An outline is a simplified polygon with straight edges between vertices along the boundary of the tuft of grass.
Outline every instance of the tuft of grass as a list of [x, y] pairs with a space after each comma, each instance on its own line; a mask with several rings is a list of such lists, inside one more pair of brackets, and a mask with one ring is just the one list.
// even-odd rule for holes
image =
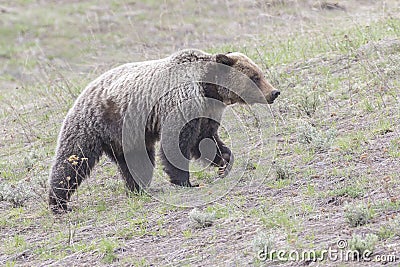
[[347, 197], [354, 198], [352, 199], [358, 198], [364, 195], [365, 191], [364, 189], [356, 185], [352, 185], [344, 187], [332, 191], [329, 193], [333, 196], [342, 197]]
[[319, 94], [315, 92], [307, 93], [305, 92], [299, 95], [299, 104], [298, 102], [297, 108], [302, 115], [303, 113], [309, 117], [312, 117], [313, 115], [316, 111], [321, 102], [320, 99]]
[[22, 235], [16, 234], [11, 239], [11, 236], [8, 240], [4, 240], [4, 247], [6, 248], [6, 252], [9, 253], [16, 253], [14, 252], [22, 251], [26, 249], [28, 244], [27, 243], [25, 239]]
[[385, 225], [381, 226], [377, 234], [380, 240], [386, 240], [391, 238], [396, 235], [395, 234], [394, 230], [388, 225]]
[[105, 263], [109, 264], [114, 262], [117, 258], [116, 254], [115, 256], [115, 251], [118, 246], [118, 245], [115, 241], [108, 239], [102, 239], [99, 245], [99, 249], [102, 254], [102, 261]]
[[204, 210], [207, 212], [211, 214], [214, 213], [215, 215], [215, 219], [219, 219], [221, 218], [228, 217], [230, 213], [230, 209], [228, 207], [217, 205], [210, 205]]
[[367, 251], [371, 253], [375, 250], [375, 246], [378, 240], [378, 236], [377, 236], [373, 234], [367, 234], [364, 239], [362, 236], [354, 234], [349, 242], [349, 248], [354, 251], [358, 251], [360, 256], [364, 255]]
[[377, 233], [378, 236], [380, 240], [387, 240], [396, 236], [399, 237], [400, 237], [400, 218], [395, 218], [382, 225]]
[[33, 194], [31, 190], [26, 184], [23, 180], [20, 183], [14, 184], [1, 183], [0, 186], [0, 201], [6, 201], [11, 203], [14, 208], [16, 207], [20, 207], [24, 206], [29, 199], [33, 196]]
[[12, 267], [16, 266], [16, 262], [14, 261], [8, 261], [5, 263], [5, 267]]
[[301, 217], [297, 216], [291, 206], [285, 205], [286, 206], [281, 206], [279, 210], [273, 209], [269, 206], [265, 206], [261, 208], [261, 212], [258, 216], [263, 224], [267, 228], [282, 228], [286, 230], [289, 235], [294, 234], [301, 229]]
[[372, 210], [364, 205], [359, 205], [355, 206], [351, 205], [347, 205], [345, 208], [345, 217], [350, 225], [350, 226], [355, 227], [364, 225], [368, 223], [373, 216]]
[[298, 128], [297, 139], [299, 143], [305, 144], [319, 152], [325, 151], [329, 149], [336, 135], [335, 131], [331, 129], [330, 129], [324, 133], [322, 132], [324, 131], [317, 130], [314, 126], [307, 122], [303, 122]]
[[388, 150], [389, 155], [394, 158], [400, 158], [400, 138], [399, 138], [392, 140], [390, 146]]
[[264, 259], [269, 259], [270, 253], [268, 252], [272, 251], [275, 246], [274, 237], [264, 232], [259, 232], [254, 238], [252, 242], [254, 252], [257, 258], [262, 258], [267, 257]]
[[215, 217], [215, 212], [209, 213], [211, 212], [203, 212], [199, 210], [196, 208], [195, 208], [189, 212], [189, 219], [195, 223], [196, 223], [196, 227], [201, 228], [209, 227], [210, 226], [214, 223], [216, 216]]
[[335, 145], [336, 145], [342, 150], [346, 152], [350, 152], [353, 153], [362, 151], [363, 147], [367, 141], [367, 138], [365, 133], [360, 131], [352, 133], [348, 132], [345, 136], [342, 136], [336, 140]]
[[292, 174], [291, 170], [286, 161], [281, 161], [283, 162], [275, 163], [276, 180], [286, 180], [291, 178]]
[[182, 233], [184, 237], [184, 238], [188, 239], [192, 238], [193, 234], [192, 229], [185, 229], [187, 230], [183, 230]]

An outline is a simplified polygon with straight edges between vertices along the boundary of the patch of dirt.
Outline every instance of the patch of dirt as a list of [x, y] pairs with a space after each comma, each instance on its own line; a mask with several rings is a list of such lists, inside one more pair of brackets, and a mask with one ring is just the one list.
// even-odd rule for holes
[[[48, 265], [58, 266], [71, 265], [119, 266], [123, 265], [176, 266], [231, 266], [258, 265], [252, 242], [261, 231], [272, 235], [277, 249], [301, 249], [310, 247], [319, 250], [334, 247], [338, 238], [350, 239], [352, 234], [381, 233], [381, 228], [397, 221], [400, 213], [398, 194], [400, 189], [398, 157], [392, 156], [399, 147], [399, 92], [400, 40], [385, 39], [378, 42], [370, 42], [347, 54], [330, 54], [271, 68], [279, 79], [283, 94], [272, 108], [279, 128], [274, 138], [278, 141], [277, 160], [288, 162], [292, 178], [287, 181], [277, 181], [273, 173], [264, 172], [262, 163], [247, 174], [227, 196], [207, 207], [219, 213], [213, 226], [205, 228], [193, 228], [188, 217], [189, 210], [166, 205], [146, 196], [125, 197], [122, 181], [111, 185], [105, 182], [119, 177], [108, 161], [102, 161], [72, 204], [73, 212], [64, 216], [54, 217], [47, 210], [47, 187], [39, 184], [35, 198], [22, 208], [14, 208], [8, 203], [0, 201], [0, 264], [15, 262], [17, 266]], [[351, 25], [364, 25], [396, 14], [400, 9], [397, 1], [278, 1], [175, 1], [158, 3], [153, 1], [99, 1], [50, 1], [2, 3], [0, 21], [7, 44], [0, 42], [0, 111], [1, 139], [0, 182], [37, 178], [46, 181], [53, 154], [58, 129], [67, 110], [78, 93], [87, 82], [109, 68], [124, 62], [158, 58], [187, 47], [220, 51], [243, 46], [251, 51], [253, 46], [269, 49], [269, 45], [285, 41], [298, 34], [334, 33]], [[335, 128], [338, 139], [343, 140], [326, 151], [316, 152], [297, 142], [297, 128], [300, 121], [306, 121], [323, 131]], [[369, 224], [354, 229], [345, 221], [345, 205], [368, 204], [376, 213]], [[318, 92], [321, 101], [313, 116], [299, 114], [300, 89]], [[374, 255], [389, 253], [399, 255], [400, 233], [393, 231], [393, 235], [378, 243]], [[320, 263], [273, 261], [264, 265], [294, 266], [307, 265], [315, 266]], [[344, 188], [361, 188], [356, 197], [334, 192]], [[255, 186], [248, 182], [257, 175], [265, 176], [263, 184]], [[31, 160], [35, 168], [27, 170], [23, 163], [25, 159]], [[337, 266], [338, 262], [322, 262], [326, 266]], [[106, 255], [114, 257], [108, 263]], [[366, 266], [361, 262], [354, 265]]]

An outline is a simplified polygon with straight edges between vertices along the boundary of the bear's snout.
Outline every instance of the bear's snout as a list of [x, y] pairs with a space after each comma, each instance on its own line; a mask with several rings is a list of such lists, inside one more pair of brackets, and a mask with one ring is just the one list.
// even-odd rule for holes
[[280, 91], [279, 91], [275, 89], [271, 91], [268, 103], [271, 104], [273, 103], [276, 98], [280, 95]]
[[273, 90], [271, 93], [271, 100], [275, 100], [280, 94], [280, 91], [276, 90]]

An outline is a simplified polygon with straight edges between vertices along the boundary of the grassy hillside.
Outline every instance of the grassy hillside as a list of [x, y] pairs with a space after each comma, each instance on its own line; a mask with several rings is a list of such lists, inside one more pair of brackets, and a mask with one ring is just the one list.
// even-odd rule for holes
[[[394, 265], [400, 261], [400, 7], [396, 0], [378, 1], [357, 0], [332, 2], [299, 0], [253, 1], [125, 1], [30, 1], [0, 2], [0, 264], [7, 266], [77, 265], [121, 266], [296, 266], [304, 264], [330, 266], [347, 265], [346, 260], [296, 261], [274, 257], [264, 262], [256, 256], [260, 248], [303, 251], [312, 250], [321, 256], [327, 248], [338, 249], [344, 240], [348, 249], [360, 251], [372, 250], [371, 262], [351, 261], [355, 266], [377, 265], [381, 256], [388, 256], [382, 261]], [[173, 188], [159, 166], [156, 170], [156, 177], [146, 195], [128, 196], [116, 167], [106, 158], [102, 158], [90, 178], [85, 181], [71, 202], [72, 212], [59, 216], [51, 215], [47, 206], [48, 174], [53, 158], [59, 128], [66, 113], [87, 83], [105, 71], [123, 63], [163, 57], [188, 46], [211, 52], [242, 51], [257, 62], [273, 85], [283, 93], [271, 107], [234, 107], [228, 110], [223, 122], [227, 130], [220, 133], [231, 144], [236, 157], [233, 175], [221, 181], [213, 169], [198, 169], [192, 178], [204, 186], [197, 189]], [[194, 209], [181, 204], [205, 201], [209, 202]]]

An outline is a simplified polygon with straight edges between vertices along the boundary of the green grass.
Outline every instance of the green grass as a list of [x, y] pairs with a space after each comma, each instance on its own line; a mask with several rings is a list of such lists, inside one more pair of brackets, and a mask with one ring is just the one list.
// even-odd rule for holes
[[350, 186], [342, 187], [341, 188], [331, 191], [330, 193], [332, 196], [343, 197], [359, 198], [363, 196], [365, 192], [366, 191], [362, 188], [356, 185], [348, 185]]
[[99, 248], [101, 254], [102, 252], [102, 261], [105, 263], [109, 264], [113, 262], [117, 259], [116, 255], [114, 254], [114, 250], [118, 247], [118, 243], [112, 240], [108, 239], [103, 239], [100, 241]]
[[334, 28], [334, 32], [330, 32], [329, 29], [321, 34], [320, 32], [314, 33], [309, 33], [305, 34], [297, 33], [285, 40], [266, 40], [267, 44], [259, 46], [255, 49], [250, 49], [246, 47], [239, 47], [230, 45], [207, 50], [214, 53], [222, 50], [226, 52], [239, 50], [239, 51], [247, 54], [252, 58], [259, 59], [268, 66], [273, 66], [281, 64], [287, 64], [296, 61], [306, 61], [322, 54], [346, 54], [354, 57], [358, 48], [372, 41], [377, 41], [383, 38], [396, 37], [400, 37], [400, 20], [395, 18], [390, 18], [383, 21], [376, 22], [366, 26], [359, 25], [350, 27], [344, 30], [338, 30]]
[[351, 205], [349, 205], [345, 207], [345, 216], [350, 226], [353, 227], [362, 226], [370, 222], [374, 215], [374, 210], [364, 205], [359, 205], [355, 206]]
[[[397, 212], [400, 201], [397, 197], [400, 185], [398, 177], [400, 151], [399, 126], [399, 43], [391, 46], [389, 40], [400, 37], [400, 19], [380, 15], [370, 23], [354, 21], [344, 12], [314, 10], [304, 1], [270, 1], [275, 5], [257, 8], [272, 17], [265, 18], [243, 3], [232, 3], [222, 8], [211, 3], [172, 2], [167, 5], [151, 0], [134, 2], [124, 1], [101, 2], [89, 1], [72, 3], [62, 2], [42, 4], [34, 1], [19, 1], [8, 4], [2, 19], [4, 26], [0, 28], [1, 93], [0, 98], [0, 185], [15, 186], [19, 183], [27, 184], [32, 196], [19, 207], [13, 207], [11, 200], [0, 201], [0, 227], [1, 231], [0, 264], [7, 266], [55, 264], [70, 265], [73, 257], [74, 264], [149, 266], [175, 264], [184, 266], [234, 264], [265, 264], [254, 260], [251, 244], [259, 231], [271, 233], [277, 249], [313, 247], [319, 250], [337, 242], [337, 236], [331, 234], [331, 229], [351, 229], [355, 234], [373, 232], [380, 238], [374, 245], [375, 251], [397, 250], [400, 238]], [[263, 114], [261, 124], [253, 119], [248, 109], [235, 108], [242, 117], [248, 134], [238, 130], [231, 136], [221, 131], [221, 138], [239, 140], [238, 156], [249, 155], [248, 166], [243, 158], [236, 161], [235, 167], [242, 166], [246, 171], [242, 178], [230, 177], [219, 180], [218, 188], [228, 195], [200, 207], [203, 212], [216, 215], [212, 225], [204, 228], [191, 228], [189, 213], [192, 208], [182, 208], [152, 198], [151, 193], [165, 200], [192, 189], [172, 189], [167, 181], [157, 181], [160, 187], [141, 195], [127, 194], [116, 167], [106, 159], [102, 159], [89, 179], [83, 183], [71, 204], [73, 211], [65, 216], [53, 216], [47, 209], [47, 180], [62, 119], [86, 84], [106, 70], [125, 62], [158, 58], [190, 45], [214, 53], [233, 51], [244, 52], [263, 68], [267, 78], [283, 93], [271, 108], [273, 115]], [[213, 195], [209, 187], [215, 180], [215, 169], [203, 169], [193, 166], [194, 178], [206, 186], [198, 191]], [[263, 150], [245, 147], [243, 140], [250, 138], [255, 143], [259, 127], [263, 129]], [[372, 2], [372, 15], [381, 14], [381, 6]], [[311, 126], [303, 131], [303, 139], [299, 138], [299, 124]], [[358, 237], [355, 248], [362, 250], [364, 237]], [[28, 260], [16, 257], [24, 251], [30, 251]], [[155, 173], [163, 175], [161, 167], [157, 166]], [[351, 235], [343, 230], [344, 238], [351, 239]], [[329, 137], [329, 130], [336, 132], [333, 138]], [[304, 142], [304, 136], [313, 136], [310, 140]], [[180, 204], [186, 200], [178, 198], [175, 203]], [[236, 185], [231, 190], [227, 180]], [[269, 171], [274, 159], [276, 166]], [[365, 203], [358, 209], [357, 202]], [[293, 20], [283, 19], [290, 15]], [[235, 118], [227, 117], [228, 123]]]

